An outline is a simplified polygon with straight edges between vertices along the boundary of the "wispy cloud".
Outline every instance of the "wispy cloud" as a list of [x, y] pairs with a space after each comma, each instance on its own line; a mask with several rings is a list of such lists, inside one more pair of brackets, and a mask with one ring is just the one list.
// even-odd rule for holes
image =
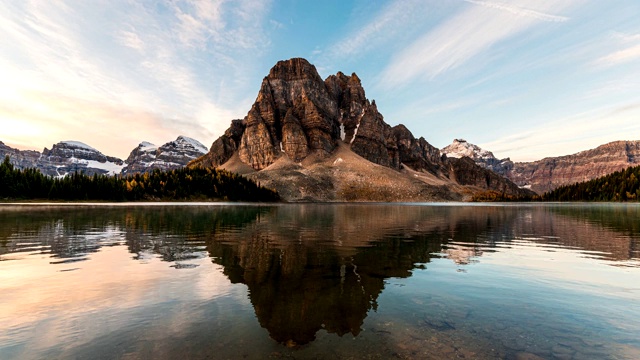
[[[539, 124], [534, 128], [510, 135], [497, 140], [479, 145], [484, 148], [490, 150], [499, 157], [510, 157], [515, 161], [534, 161], [545, 157], [566, 155], [593, 148], [611, 141], [622, 140], [640, 140], [640, 123], [634, 120], [640, 116], [640, 102], [625, 102], [617, 104], [591, 109], [551, 122]], [[607, 124], [606, 128], [602, 127], [603, 122]]]
[[352, 21], [353, 29], [344, 34], [341, 39], [327, 48], [313, 55], [321, 55], [317, 62], [323, 67], [326, 63], [341, 62], [347, 59], [357, 58], [367, 56], [368, 52], [378, 49], [392, 41], [397, 41], [399, 37], [406, 36], [420, 24], [420, 20], [429, 14], [429, 3], [421, 0], [408, 0], [404, 1], [392, 1], [372, 14], [370, 7], [361, 13], [355, 15]]
[[487, 51], [500, 42], [512, 38], [538, 24], [546, 22], [563, 22], [569, 19], [555, 14], [577, 2], [572, 0], [560, 2], [514, 1], [508, 4], [484, 1], [469, 0], [468, 5], [457, 14], [422, 36], [394, 57], [382, 74], [381, 81], [391, 86], [403, 84], [419, 79], [430, 79], [468, 63], [477, 56]]
[[492, 2], [488, 1], [470, 0], [465, 0], [466, 2], [487, 7], [506, 11], [516, 15], [535, 18], [539, 20], [553, 22], [563, 22], [569, 20], [569, 18], [564, 16], [560, 16], [548, 14], [530, 9], [517, 6], [507, 3]]
[[630, 62], [636, 60], [640, 60], [640, 42], [636, 44], [614, 52], [600, 58], [596, 62], [596, 64], [603, 65], [615, 65]]
[[[208, 143], [225, 129], [232, 118], [242, 117], [248, 106], [245, 99], [232, 95], [244, 85], [248, 71], [258, 60], [238, 62], [237, 58], [258, 59], [268, 43], [264, 30], [268, 25], [269, 1], [247, 0], [234, 2], [187, 0], [144, 2], [122, 0], [107, 4], [99, 3], [86, 4], [67, 1], [45, 2], [0, 2], [0, 47], [4, 50], [0, 62], [0, 73], [4, 90], [0, 90], [0, 125], [22, 122], [22, 129], [34, 129], [33, 123], [50, 130], [57, 126], [57, 131], [51, 131], [32, 143], [32, 148], [40, 148], [60, 140], [59, 132], [65, 133], [64, 139], [94, 134], [96, 140], [80, 139], [97, 147], [98, 142], [105, 142], [104, 152], [124, 157], [130, 149], [121, 147], [124, 142], [104, 141], [99, 137], [118, 136], [112, 129], [118, 129], [132, 148], [140, 141], [163, 142], [182, 133]], [[6, 131], [1, 137], [18, 137]], [[99, 127], [102, 132], [85, 131]], [[128, 135], [140, 136], [137, 140]]]

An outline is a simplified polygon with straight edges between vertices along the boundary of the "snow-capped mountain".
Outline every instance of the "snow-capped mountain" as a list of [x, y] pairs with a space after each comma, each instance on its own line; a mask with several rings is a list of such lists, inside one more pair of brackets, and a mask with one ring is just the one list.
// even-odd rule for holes
[[509, 170], [513, 168], [513, 163], [509, 158], [501, 159], [497, 159], [492, 152], [483, 149], [462, 139], [455, 139], [451, 144], [441, 149], [441, 153], [450, 158], [455, 158], [470, 157], [478, 165], [482, 167], [493, 171], [504, 176]]
[[87, 175], [99, 174], [114, 175], [149, 172], [155, 169], [169, 170], [183, 167], [189, 162], [203, 155], [208, 152], [207, 147], [194, 139], [183, 136], [179, 136], [175, 141], [171, 141], [159, 147], [149, 142], [142, 142], [132, 151], [126, 161], [110, 156], [105, 155], [98, 150], [82, 142], [69, 140], [54, 144], [51, 149], [46, 148], [41, 152], [30, 150], [21, 150], [10, 147], [0, 141], [0, 157], [9, 156], [12, 164], [18, 169], [37, 168], [45, 175], [60, 177], [77, 172], [82, 172]]
[[121, 159], [114, 157], [105, 155], [96, 149], [84, 143], [77, 141], [62, 141], [53, 145], [51, 150], [45, 148], [36, 163], [37, 166], [43, 174], [58, 177], [77, 172], [82, 172], [87, 175], [91, 176], [97, 174], [115, 175], [120, 173], [125, 164]]
[[189, 162], [207, 153], [208, 148], [196, 140], [185, 136], [179, 136], [175, 141], [171, 141], [159, 147], [149, 142], [142, 142], [132, 151], [126, 161], [126, 165], [122, 170], [122, 175], [137, 173], [151, 172], [155, 169], [164, 170], [169, 170], [183, 167]]

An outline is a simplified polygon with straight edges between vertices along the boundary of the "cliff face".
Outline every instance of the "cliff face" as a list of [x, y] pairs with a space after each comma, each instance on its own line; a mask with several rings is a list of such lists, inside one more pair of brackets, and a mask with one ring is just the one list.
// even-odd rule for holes
[[534, 191], [541, 194], [561, 186], [590, 180], [633, 166], [640, 164], [640, 141], [616, 141], [588, 150], [574, 154], [565, 156], [545, 158], [541, 160], [532, 162], [515, 162], [512, 170], [507, 171], [504, 175], [520, 186], [528, 186]]
[[486, 168], [478, 168], [475, 162], [469, 157], [464, 157], [460, 158], [451, 158], [447, 159], [447, 163], [450, 167], [451, 172], [456, 182], [462, 185], [470, 185], [485, 190], [491, 190], [510, 195], [515, 194], [526, 194], [526, 189], [522, 189], [514, 183], [510, 181], [505, 181], [504, 177]]
[[[274, 186], [281, 193], [290, 193], [291, 186], [324, 188], [310, 197], [301, 196], [309, 200], [399, 200], [392, 195], [384, 196], [346, 198], [338, 194], [368, 193], [368, 191], [350, 191], [360, 186], [350, 181], [344, 181], [346, 173], [356, 168], [363, 170], [363, 175], [370, 179], [385, 171], [376, 170], [364, 165], [342, 164], [343, 171], [333, 167], [347, 158], [356, 163], [361, 159], [396, 171], [379, 182], [388, 183], [385, 189], [375, 186], [376, 190], [388, 194], [401, 193], [393, 188], [407, 182], [396, 178], [401, 172], [414, 171], [429, 175], [428, 186], [446, 186], [470, 183], [476, 186], [477, 181], [467, 181], [463, 179], [474, 171], [483, 171], [473, 163], [457, 174], [460, 168], [447, 163], [438, 149], [432, 146], [423, 138], [416, 139], [404, 125], [391, 126], [385, 122], [374, 101], [367, 100], [359, 77], [354, 73], [350, 76], [339, 72], [323, 81], [312, 64], [300, 58], [278, 62], [263, 80], [255, 102], [244, 119], [232, 121], [231, 127], [213, 143], [210, 152], [189, 164], [192, 166], [216, 167], [223, 166], [233, 171], [240, 171], [260, 181]], [[459, 189], [452, 191], [427, 189], [423, 193], [447, 195], [428, 199], [461, 199]], [[479, 188], [499, 186], [503, 190], [506, 179], [500, 178]], [[506, 187], [515, 191], [509, 195], [523, 195], [528, 192], [513, 186]], [[411, 174], [412, 180], [425, 178], [419, 174]], [[355, 153], [357, 158], [350, 157], [344, 151]], [[283, 184], [282, 178], [296, 179]], [[404, 201], [412, 195], [402, 193]], [[325, 164], [324, 168], [312, 164]], [[337, 156], [339, 148], [343, 155]]]
[[206, 166], [221, 166], [237, 151], [241, 161], [256, 170], [261, 170], [272, 164], [284, 153], [295, 162], [300, 162], [312, 154], [324, 159], [335, 150], [339, 142], [348, 143], [353, 152], [374, 163], [399, 170], [402, 162], [416, 170], [431, 169], [435, 171], [440, 167], [440, 152], [423, 139], [415, 139], [409, 130], [401, 124], [393, 128], [385, 122], [375, 103], [367, 99], [359, 77], [354, 73], [350, 77], [340, 72], [322, 81], [314, 66], [303, 59], [296, 58], [278, 62], [264, 79], [255, 102], [245, 118], [241, 120], [234, 120], [230, 128], [212, 144], [210, 153], [193, 163]]

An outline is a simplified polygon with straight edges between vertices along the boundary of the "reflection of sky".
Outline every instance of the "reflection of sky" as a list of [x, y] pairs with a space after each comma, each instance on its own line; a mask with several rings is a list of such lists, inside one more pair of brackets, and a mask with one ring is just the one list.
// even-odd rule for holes
[[[420, 282], [419, 287], [438, 288], [444, 286], [451, 295], [457, 293], [462, 297], [478, 299], [482, 302], [492, 302], [513, 308], [513, 304], [522, 303], [524, 308], [531, 307], [547, 308], [549, 316], [572, 317], [577, 320], [593, 322], [595, 326], [607, 327], [603, 322], [612, 327], [609, 331], [640, 333], [640, 323], [629, 322], [629, 319], [640, 319], [640, 268], [613, 266], [619, 262], [602, 259], [599, 254], [553, 245], [539, 243], [533, 240], [514, 240], [485, 249], [481, 256], [472, 258], [469, 264], [461, 264], [454, 258], [437, 260], [428, 265], [428, 271], [416, 271], [408, 282]], [[472, 248], [477, 252], [482, 250]]]
[[510, 243], [508, 251], [500, 249], [496, 252], [483, 254], [479, 268], [472, 271], [483, 271], [484, 265], [494, 267], [500, 267], [515, 278], [531, 279], [544, 284], [557, 287], [563, 287], [569, 290], [588, 292], [596, 294], [606, 293], [613, 296], [634, 299], [640, 299], [640, 287], [631, 290], [628, 285], [640, 282], [640, 268], [633, 268], [610, 266], [614, 262], [602, 259], [598, 254], [590, 253], [575, 249], [570, 249], [523, 240], [517, 240]]
[[[222, 297], [232, 298], [234, 303], [249, 303], [243, 287], [233, 287], [220, 270], [220, 266], [213, 264], [208, 257], [191, 261], [199, 265], [197, 277], [191, 269], [177, 270], [170, 267], [171, 263], [163, 262], [157, 258], [142, 263], [130, 260], [132, 256], [124, 246], [102, 247], [99, 252], [90, 255], [91, 260], [77, 263], [51, 265], [49, 256], [45, 254], [35, 254], [16, 261], [1, 261], [0, 279], [3, 296], [0, 300], [0, 335], [0, 347], [16, 345], [15, 341], [30, 343], [29, 350], [36, 351], [47, 349], [63, 342], [73, 346], [88, 342], [110, 331], [131, 327], [142, 321], [149, 321], [160, 316], [167, 320], [166, 306], [170, 305], [170, 315], [163, 330], [165, 334], [180, 332], [189, 324], [183, 319], [198, 318], [197, 310], [187, 305]], [[25, 354], [18, 351], [21, 357], [35, 358], [37, 354]], [[76, 268], [81, 268], [73, 271], [64, 271]], [[180, 302], [182, 306], [173, 306]], [[156, 315], [153, 311], [162, 311]]]
[[[466, 323], [470, 328], [477, 329], [489, 328], [495, 324], [506, 326], [505, 334], [483, 334], [494, 341], [509, 332], [510, 327], [522, 327], [528, 336], [546, 337], [548, 342], [554, 343], [557, 336], [577, 337], [589, 341], [610, 343], [621, 358], [630, 359], [640, 354], [640, 340], [636, 335], [640, 329], [640, 288], [640, 268], [611, 266], [611, 261], [593, 258], [578, 250], [549, 246], [531, 241], [517, 240], [508, 244], [500, 244], [480, 256], [472, 257], [470, 263], [460, 263], [446, 256], [426, 264], [426, 270], [414, 270], [411, 278], [391, 280], [379, 300], [379, 307], [395, 315], [393, 307], [400, 307], [406, 302], [425, 304], [420, 311], [428, 313], [441, 311], [431, 308], [436, 304], [446, 303], [447, 319], [452, 318], [451, 323]], [[468, 316], [460, 319], [455, 318], [456, 309], [471, 309]]]
[[[274, 249], [286, 249], [287, 244], [305, 242], [305, 246], [334, 247], [339, 257], [358, 253], [362, 248], [386, 239], [384, 234], [413, 242], [434, 241], [436, 250], [442, 239], [453, 238], [443, 248], [444, 259], [430, 259], [425, 270], [415, 269], [408, 279], [387, 278], [387, 285], [378, 299], [378, 311], [367, 315], [357, 340], [371, 339], [370, 325], [381, 319], [397, 322], [397, 327], [387, 330], [395, 336], [404, 317], [407, 329], [416, 330], [416, 316], [430, 315], [435, 325], [439, 316], [456, 325], [468, 321], [470, 329], [480, 332], [498, 321], [508, 324], [522, 322], [521, 327], [544, 337], [548, 326], [576, 333], [586, 327], [591, 332], [579, 338], [601, 337], [603, 342], [627, 342], [639, 349], [638, 340], [630, 337], [640, 331], [640, 297], [640, 268], [629, 259], [630, 241], [618, 232], [547, 212], [471, 207], [448, 207], [443, 210], [429, 207], [351, 206], [283, 205], [278, 207], [277, 222], [268, 216], [227, 238], [229, 244], [243, 243], [249, 233], [255, 232], [267, 238]], [[59, 223], [58, 227], [68, 226], [71, 233], [45, 228], [38, 238], [30, 237], [18, 251], [1, 255], [0, 276], [0, 357], [39, 358], [45, 352], [63, 358], [124, 344], [139, 357], [151, 357], [169, 348], [182, 348], [184, 341], [199, 341], [208, 354], [216, 354], [210, 346], [234, 348], [239, 344], [252, 344], [255, 353], [273, 346], [265, 329], [260, 328], [244, 285], [231, 285], [220, 266], [213, 263], [201, 241], [188, 241], [186, 234], [143, 235], [133, 231], [131, 238], [122, 236], [127, 229], [109, 225], [103, 229], [73, 230], [73, 222]], [[50, 246], [82, 245], [82, 238], [90, 251], [79, 254], [88, 261], [60, 263], [48, 251]], [[316, 349], [345, 343], [320, 331], [317, 340], [307, 348]], [[176, 240], [157, 243], [160, 248], [146, 247], [137, 255], [124, 245], [153, 243], [164, 236]], [[168, 263], [162, 246], [167, 245], [178, 254], [188, 253], [197, 256]], [[470, 309], [468, 317], [463, 313], [456, 319], [460, 304]], [[177, 263], [196, 266], [176, 269]], [[52, 242], [53, 234], [65, 241]], [[154, 347], [153, 351], [145, 352], [144, 346]], [[527, 227], [535, 221], [540, 227]]]

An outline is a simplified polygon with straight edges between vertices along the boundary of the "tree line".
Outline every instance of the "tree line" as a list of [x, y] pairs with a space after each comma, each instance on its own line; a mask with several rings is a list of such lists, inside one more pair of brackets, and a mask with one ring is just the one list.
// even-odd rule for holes
[[588, 181], [559, 187], [542, 195], [541, 199], [545, 201], [614, 201], [618, 202], [623, 201], [640, 201], [640, 166], [632, 167], [598, 178]]
[[280, 199], [276, 191], [263, 187], [251, 180], [237, 174], [222, 169], [184, 168], [168, 171], [155, 170], [149, 173], [120, 176], [95, 175], [89, 176], [78, 172], [62, 177], [56, 178], [44, 175], [37, 169], [15, 169], [7, 155], [0, 166], [0, 199], [23, 200], [56, 200], [79, 201], [86, 200], [109, 201], [195, 201], [200, 200], [257, 201], [272, 202]]

